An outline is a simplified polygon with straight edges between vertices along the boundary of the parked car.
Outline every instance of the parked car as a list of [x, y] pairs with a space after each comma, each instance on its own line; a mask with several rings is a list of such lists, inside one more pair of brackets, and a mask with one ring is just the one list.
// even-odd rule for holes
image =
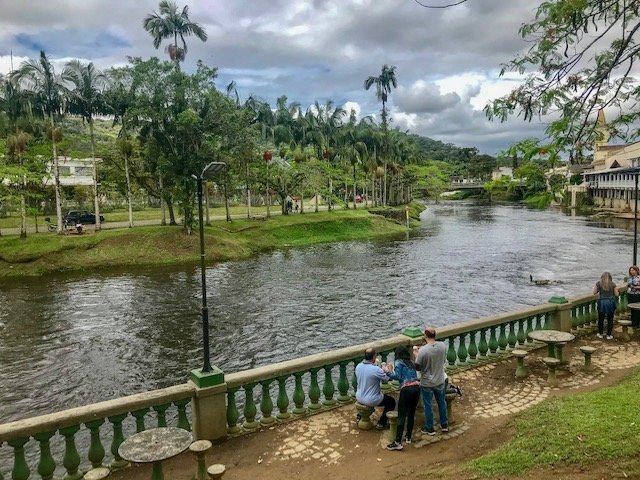
[[[96, 224], [96, 218], [94, 213], [84, 210], [78, 211], [70, 211], [66, 213], [63, 217], [63, 219], [67, 224], [74, 225], [78, 223], [85, 224]], [[100, 215], [100, 221], [101, 223], [105, 221], [103, 215]]]

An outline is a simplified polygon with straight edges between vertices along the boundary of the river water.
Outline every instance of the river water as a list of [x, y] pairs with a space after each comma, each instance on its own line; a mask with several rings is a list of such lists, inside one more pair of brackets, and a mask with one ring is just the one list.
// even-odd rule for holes
[[[554, 294], [571, 296], [588, 292], [603, 270], [611, 271], [616, 281], [621, 281], [632, 258], [633, 232], [624, 228], [552, 211], [537, 211], [515, 206], [454, 202], [430, 206], [423, 214], [421, 227], [404, 236], [386, 241], [349, 242], [278, 251], [246, 260], [219, 264], [207, 269], [208, 300], [210, 308], [212, 363], [230, 372], [394, 335], [407, 326], [444, 325], [543, 303]], [[185, 382], [190, 370], [201, 366], [200, 274], [197, 268], [176, 268], [59, 276], [0, 284], [0, 375], [0, 423]], [[529, 276], [552, 281], [547, 287], [530, 284]]]

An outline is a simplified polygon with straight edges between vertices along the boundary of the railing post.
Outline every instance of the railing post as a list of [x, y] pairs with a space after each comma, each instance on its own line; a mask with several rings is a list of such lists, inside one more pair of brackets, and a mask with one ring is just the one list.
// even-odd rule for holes
[[349, 384], [346, 370], [347, 366], [350, 361], [346, 360], [339, 363], [339, 368], [338, 391], [339, 391], [338, 402], [343, 403], [347, 403], [351, 402], [351, 398], [349, 395]]
[[279, 411], [276, 416], [280, 420], [286, 419], [291, 417], [291, 414], [288, 410], [290, 402], [288, 396], [286, 389], [286, 382], [289, 377], [288, 375], [284, 375], [277, 378], [278, 384], [278, 395], [276, 403]]
[[191, 398], [184, 398], [186, 399], [178, 400], [174, 401], [178, 411], [178, 420], [177, 424], [178, 428], [181, 428], [187, 431], [191, 431], [191, 429], [188, 418], [186, 414], [186, 406], [191, 400]]
[[272, 400], [270, 396], [270, 386], [273, 380], [269, 379], [260, 382], [262, 389], [261, 399], [260, 406], [262, 416], [259, 421], [261, 425], [269, 425], [275, 422], [275, 418], [272, 416], [273, 408], [273, 404]]
[[568, 302], [565, 297], [555, 296], [550, 298], [548, 302], [554, 304], [558, 305], [557, 309], [551, 313], [550, 321], [547, 327], [553, 330], [557, 330], [566, 332], [570, 332], [572, 327], [572, 322], [571, 313], [573, 304]]
[[295, 407], [293, 410], [293, 414], [300, 415], [305, 414], [308, 410], [304, 407], [305, 397], [304, 390], [302, 384], [302, 377], [305, 372], [295, 372], [294, 375], [295, 380], [295, 384], [293, 398], [294, 403]]
[[102, 466], [102, 461], [105, 455], [105, 451], [100, 438], [100, 426], [104, 423], [104, 419], [100, 419], [89, 422], [85, 422], [85, 426], [90, 430], [90, 447], [88, 453], [88, 457], [94, 469]]
[[227, 390], [227, 386], [223, 376], [221, 380], [222, 383], [210, 386], [200, 387], [190, 379], [189, 383], [194, 389], [194, 393], [191, 401], [194, 440], [213, 440], [227, 437], [226, 412], [226, 404], [225, 399]]
[[237, 433], [241, 431], [241, 427], [237, 425], [239, 417], [239, 412], [237, 408], [235, 397], [236, 392], [240, 389], [238, 387], [228, 389], [227, 394], [227, 411], [226, 415], [227, 423], [227, 430], [229, 434], [233, 434]]

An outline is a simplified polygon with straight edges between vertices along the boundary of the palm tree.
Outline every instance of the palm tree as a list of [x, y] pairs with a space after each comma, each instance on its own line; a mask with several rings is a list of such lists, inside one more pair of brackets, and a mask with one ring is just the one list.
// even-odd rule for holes
[[93, 186], [96, 226], [98, 232], [101, 228], [99, 210], [99, 201], [97, 187], [97, 173], [95, 147], [94, 122], [93, 123], [94, 115], [103, 111], [103, 106], [102, 89], [105, 85], [106, 77], [101, 71], [97, 70], [91, 62], [86, 64], [76, 60], [72, 60], [66, 64], [62, 74], [62, 79], [69, 82], [74, 86], [70, 93], [70, 112], [79, 115], [88, 122], [90, 133], [91, 144], [93, 179]]
[[[197, 23], [191, 21], [189, 17], [189, 7], [185, 5], [180, 13], [177, 3], [167, 0], [162, 0], [159, 4], [159, 13], [154, 12], [146, 16], [143, 22], [144, 29], [153, 37], [154, 48], [158, 49], [163, 40], [169, 38], [173, 38], [173, 42], [165, 48], [172, 61], [174, 61], [177, 69], [179, 69], [179, 62], [184, 61], [187, 51], [187, 46], [185, 37], [194, 35], [204, 42], [208, 39], [207, 34], [203, 28]], [[183, 45], [178, 47], [178, 37]]]
[[36, 105], [42, 112], [44, 117], [48, 117], [50, 123], [52, 146], [54, 183], [58, 233], [62, 233], [62, 219], [61, 196], [58, 159], [56, 143], [61, 137], [61, 131], [55, 127], [55, 117], [61, 113], [64, 100], [65, 91], [62, 79], [56, 74], [53, 66], [43, 50], [38, 60], [28, 60], [23, 62], [17, 71], [13, 72], [11, 78], [23, 84], [27, 90], [32, 92]]
[[397, 87], [397, 81], [395, 73], [396, 67], [385, 64], [382, 68], [381, 74], [377, 76], [369, 76], [364, 82], [364, 86], [365, 90], [369, 90], [374, 84], [376, 87], [376, 95], [378, 100], [382, 102], [382, 126], [386, 140], [384, 156], [384, 182], [383, 205], [387, 205], [387, 182], [386, 178], [388, 150], [388, 140], [387, 136], [388, 126], [386, 104], [388, 97], [392, 89]]

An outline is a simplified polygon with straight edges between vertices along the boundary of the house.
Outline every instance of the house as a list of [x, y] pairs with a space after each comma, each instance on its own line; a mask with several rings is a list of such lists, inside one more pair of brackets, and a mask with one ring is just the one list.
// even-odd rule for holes
[[583, 173], [588, 191], [597, 206], [622, 211], [629, 211], [634, 204], [635, 186], [635, 178], [640, 169], [640, 141], [627, 144], [613, 145], [608, 144], [610, 135], [602, 109], [598, 114], [596, 130], [599, 134], [599, 140], [595, 142], [593, 159], [590, 168]]
[[[93, 160], [90, 158], [78, 159], [74, 159], [64, 156], [58, 156], [58, 163], [60, 186], [93, 186]], [[53, 161], [47, 162], [47, 171], [50, 175], [42, 181], [46, 185], [53, 185], [54, 181], [53, 166]], [[96, 157], [96, 162], [100, 162], [103, 160]]]
[[505, 166], [495, 168], [492, 172], [491, 177], [492, 180], [498, 180], [504, 177], [508, 177], [509, 179], [513, 179], [513, 169], [514, 168]]

